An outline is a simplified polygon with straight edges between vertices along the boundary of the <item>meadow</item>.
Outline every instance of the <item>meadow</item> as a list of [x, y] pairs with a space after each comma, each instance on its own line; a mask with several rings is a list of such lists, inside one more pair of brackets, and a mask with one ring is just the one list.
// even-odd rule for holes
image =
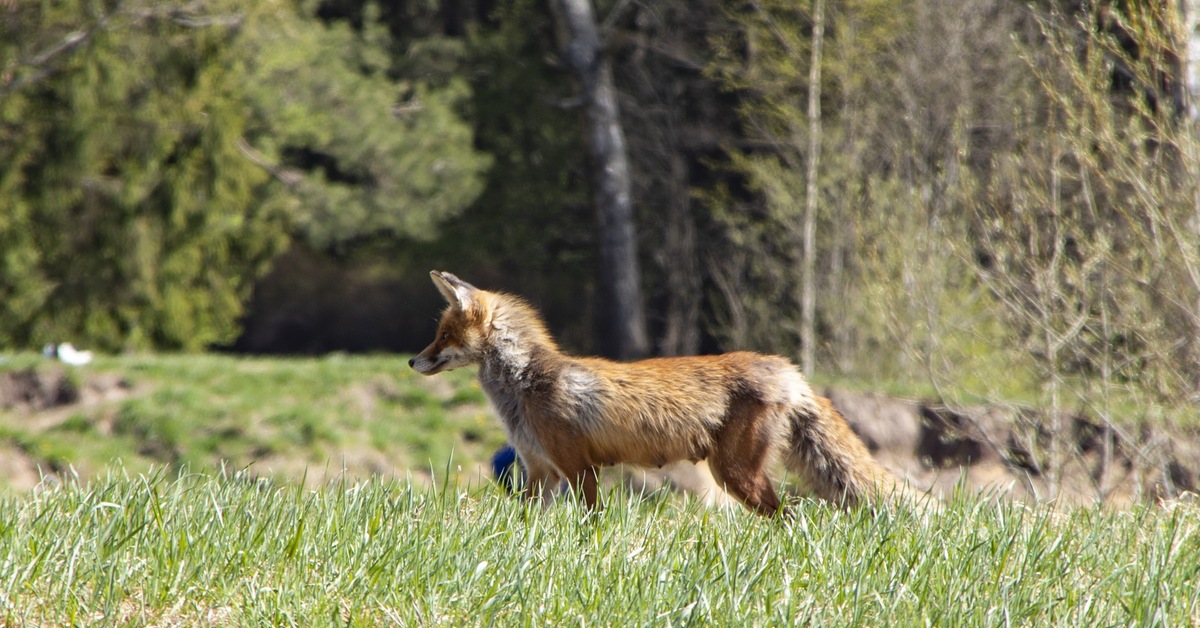
[[[32, 355], [15, 356], [0, 366], [0, 374], [39, 372], [43, 380], [26, 388], [50, 388], [61, 377], [77, 397], [74, 401], [37, 409], [22, 403], [6, 409], [0, 402], [0, 455], [8, 448], [56, 479], [98, 477], [117, 459], [125, 470], [141, 474], [162, 466], [205, 473], [245, 471], [256, 477], [305, 481], [310, 487], [346, 474], [358, 477], [404, 475], [425, 481], [453, 455], [465, 465], [484, 461], [505, 440], [471, 372], [451, 372], [432, 379], [418, 376], [400, 356], [348, 356], [336, 354], [320, 358], [273, 359], [210, 355], [104, 356], [86, 367], [66, 368]], [[0, 492], [27, 489], [29, 482], [15, 487], [11, 478], [0, 477]]]
[[[476, 425], [486, 408], [467, 374], [439, 380], [411, 380], [400, 357], [267, 360], [179, 357], [107, 359], [89, 368], [128, 379], [121, 395], [81, 400], [49, 419], [14, 408], [2, 413], [6, 440], [28, 454], [44, 448], [56, 461], [55, 480], [0, 496], [0, 624], [9, 625], [743, 625], [1200, 625], [1200, 506], [1184, 501], [1122, 509], [1014, 504], [997, 495], [957, 494], [936, 511], [862, 509], [846, 512], [799, 497], [788, 520], [767, 520], [735, 508], [710, 509], [666, 493], [636, 494], [617, 485], [604, 492], [605, 510], [591, 514], [569, 499], [547, 508], [524, 505], [472, 471], [500, 437], [494, 424]], [[394, 462], [388, 471], [327, 472], [341, 449], [367, 450]], [[300, 456], [300, 473], [267, 472], [250, 457], [266, 451], [276, 458]]]
[[314, 490], [235, 475], [116, 474], [82, 485], [65, 485], [0, 502], [0, 616], [7, 625], [129, 624], [138, 625], [734, 625], [1196, 625], [1200, 620], [1200, 519], [1194, 506], [1115, 512], [1084, 508], [1062, 512], [960, 496], [936, 514], [861, 510], [847, 513], [803, 500], [790, 520], [765, 520], [735, 509], [708, 510], [673, 499], [610, 493], [607, 509], [591, 515], [570, 501], [547, 509], [527, 507], [491, 486], [422, 488], [397, 480], [336, 484]]

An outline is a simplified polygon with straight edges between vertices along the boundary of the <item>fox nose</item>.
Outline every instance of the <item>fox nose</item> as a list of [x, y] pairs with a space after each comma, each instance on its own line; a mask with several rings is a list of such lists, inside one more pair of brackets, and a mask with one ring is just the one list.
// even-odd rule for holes
[[408, 360], [408, 364], [410, 367], [410, 368], [414, 366], [415, 364], [415, 358], [410, 358], [410, 360]]

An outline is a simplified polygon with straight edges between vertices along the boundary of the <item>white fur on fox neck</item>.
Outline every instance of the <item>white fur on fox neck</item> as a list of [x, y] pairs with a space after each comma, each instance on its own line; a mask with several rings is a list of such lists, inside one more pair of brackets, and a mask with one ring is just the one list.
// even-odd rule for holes
[[522, 312], [509, 312], [501, 299], [493, 299], [488, 303], [489, 311], [485, 326], [488, 330], [479, 373], [480, 383], [500, 418], [509, 438], [526, 464], [535, 461], [552, 469], [559, 479], [565, 479], [565, 474], [553, 461], [527, 423], [523, 419], [517, 390], [527, 389], [533, 380], [532, 365], [533, 350], [540, 345], [538, 334], [532, 333], [520, 324]]
[[[501, 371], [490, 375], [503, 377], [522, 384], [528, 383], [530, 377], [528, 372], [532, 354], [532, 343], [521, 337], [521, 330], [509, 320], [509, 314], [502, 303], [494, 301], [491, 305], [489, 326], [491, 331], [488, 343], [491, 350], [484, 359], [485, 365]], [[488, 361], [494, 361], [494, 364], [488, 365]]]

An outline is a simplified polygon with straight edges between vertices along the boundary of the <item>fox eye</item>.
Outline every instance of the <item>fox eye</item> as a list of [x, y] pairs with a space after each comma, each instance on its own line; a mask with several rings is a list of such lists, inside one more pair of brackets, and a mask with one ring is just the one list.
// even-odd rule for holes
[[441, 338], [443, 340], [448, 340], [450, 335], [448, 332], [443, 332]]

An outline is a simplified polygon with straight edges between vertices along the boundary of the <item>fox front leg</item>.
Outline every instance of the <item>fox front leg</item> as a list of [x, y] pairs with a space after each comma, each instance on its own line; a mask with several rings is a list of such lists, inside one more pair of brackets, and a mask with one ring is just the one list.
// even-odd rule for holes
[[521, 457], [526, 473], [526, 482], [523, 492], [523, 496], [526, 501], [537, 501], [545, 504], [547, 491], [552, 491], [558, 480], [557, 475], [552, 466], [545, 461], [532, 457]]
[[585, 505], [589, 511], [597, 511], [603, 508], [598, 502], [597, 494], [598, 482], [598, 468], [594, 467], [587, 467], [568, 478], [568, 484], [572, 492], [582, 497]]

